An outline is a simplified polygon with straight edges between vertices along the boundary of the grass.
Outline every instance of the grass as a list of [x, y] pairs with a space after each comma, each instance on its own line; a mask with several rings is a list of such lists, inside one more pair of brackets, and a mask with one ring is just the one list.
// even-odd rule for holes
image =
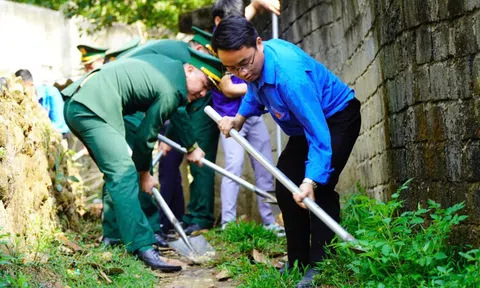
[[369, 198], [359, 186], [358, 192], [348, 196], [342, 212], [343, 218], [342, 225], [356, 237], [367, 253], [357, 254], [346, 248], [351, 244], [336, 241], [332, 244], [332, 248], [336, 248], [336, 254], [318, 265], [322, 272], [317, 278], [318, 282], [339, 287], [480, 287], [480, 249], [474, 249], [469, 246], [457, 246], [450, 243], [449, 239], [452, 229], [468, 217], [459, 214], [464, 206], [463, 202], [446, 208], [430, 199], [425, 207], [419, 204], [414, 211], [405, 211], [400, 195], [407, 189], [408, 181], [392, 196], [392, 200], [385, 203]]
[[[357, 254], [348, 249], [349, 244], [336, 240], [331, 244], [328, 259], [318, 264], [319, 274], [316, 281], [326, 287], [480, 287], [480, 249], [464, 246], [452, 246], [448, 240], [452, 228], [465, 220], [466, 216], [459, 215], [464, 206], [462, 202], [446, 209], [433, 201], [429, 201], [427, 207], [419, 207], [413, 211], [404, 211], [400, 192], [408, 188], [405, 184], [392, 196], [392, 200], [385, 203], [369, 198], [361, 189], [347, 197], [343, 210], [342, 226], [356, 237], [367, 253]], [[65, 253], [65, 244], [52, 234], [36, 231], [32, 234], [39, 239], [34, 246], [26, 250], [37, 252], [36, 256], [21, 255], [15, 247], [20, 247], [20, 243], [7, 243], [5, 236], [0, 236], [0, 287], [52, 287], [56, 283], [73, 287], [152, 287], [162, 284], [151, 270], [120, 248], [115, 249], [92, 245], [101, 234], [99, 221], [82, 223], [82, 233], [67, 234], [68, 238], [80, 244], [84, 250], [77, 253]], [[293, 287], [302, 277], [302, 273], [295, 265], [290, 272], [280, 275], [275, 265], [277, 260], [285, 257], [286, 241], [257, 223], [240, 221], [228, 225], [224, 231], [215, 228], [204, 235], [217, 252], [218, 257], [207, 265], [219, 271], [226, 271], [242, 288]], [[101, 272], [108, 275], [113, 283], [107, 283]], [[48, 254], [48, 261], [41, 260]]]
[[[293, 287], [295, 283], [299, 281], [302, 276], [296, 265], [293, 270], [288, 273], [281, 275], [273, 265], [271, 261], [285, 255], [286, 242], [285, 238], [279, 238], [276, 234], [253, 222], [241, 222], [228, 224], [224, 231], [217, 229], [209, 231], [205, 236], [216, 249], [220, 256], [211, 264], [218, 267], [217, 270], [226, 270], [239, 285], [236, 287], [249, 287], [253, 288], [274, 287]], [[252, 251], [256, 250], [265, 257], [267, 263], [263, 263], [255, 261]]]
[[[67, 234], [66, 237], [79, 244], [82, 250], [75, 253], [73, 248], [58, 239], [52, 234], [38, 240], [42, 241], [35, 247], [28, 247], [29, 254], [20, 254], [16, 247], [21, 246], [22, 240], [16, 239], [15, 243], [6, 240], [6, 236], [4, 233], [0, 247], [5, 252], [0, 252], [0, 287], [66, 287], [66, 284], [70, 287], [153, 287], [161, 283], [153, 272], [137, 259], [122, 248], [107, 248], [102, 245], [98, 246], [94, 245], [95, 239], [99, 237], [99, 222], [93, 223], [82, 223], [83, 232], [79, 234]], [[102, 277], [102, 272], [112, 283]]]

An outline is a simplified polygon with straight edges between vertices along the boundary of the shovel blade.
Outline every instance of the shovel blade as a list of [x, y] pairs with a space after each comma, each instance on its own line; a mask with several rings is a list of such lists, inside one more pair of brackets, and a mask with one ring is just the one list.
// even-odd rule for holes
[[169, 242], [169, 246], [175, 250], [181, 255], [187, 258], [195, 263], [204, 263], [212, 259], [215, 255], [215, 250], [207, 241], [202, 235], [195, 236], [188, 236], [189, 241], [192, 245], [192, 246], [195, 251], [191, 251], [182, 239], [177, 240]]

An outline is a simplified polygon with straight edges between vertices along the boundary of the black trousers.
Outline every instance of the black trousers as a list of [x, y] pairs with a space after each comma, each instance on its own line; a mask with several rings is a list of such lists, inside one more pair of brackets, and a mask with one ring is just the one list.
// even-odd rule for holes
[[[325, 256], [324, 246], [330, 243], [334, 236], [334, 232], [329, 229], [316, 215], [298, 206], [294, 200], [290, 191], [277, 180], [276, 185], [276, 194], [280, 208], [282, 212], [285, 226], [287, 241], [287, 248], [289, 263], [293, 264], [296, 260], [301, 266], [312, 265], [321, 261]], [[315, 202], [336, 221], [340, 221], [340, 209], [339, 196], [335, 189], [340, 174], [346, 164], [355, 142], [358, 137], [361, 123], [360, 108], [360, 103], [355, 97], [345, 109], [331, 116], [327, 121], [331, 136], [332, 156], [331, 164], [334, 169], [326, 185], [319, 185], [315, 192]], [[305, 177], [305, 162], [307, 158], [309, 148], [305, 136], [291, 136], [279, 159], [277, 166], [286, 176], [299, 186]]]

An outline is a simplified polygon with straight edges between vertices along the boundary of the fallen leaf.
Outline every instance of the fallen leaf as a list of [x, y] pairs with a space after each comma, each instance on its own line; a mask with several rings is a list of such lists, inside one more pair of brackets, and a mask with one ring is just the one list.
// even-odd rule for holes
[[124, 270], [120, 268], [114, 267], [110, 268], [108, 268], [104, 269], [106, 274], [109, 275], [116, 275], [124, 273]]
[[249, 221], [249, 217], [245, 214], [242, 215], [239, 217], [238, 218], [239, 223], [240, 221], [247, 222]]
[[37, 263], [43, 264], [47, 263], [50, 257], [50, 255], [43, 253], [39, 252], [37, 252], [35, 253], [26, 255], [23, 259], [24, 264], [32, 262]]
[[37, 251], [35, 258], [36, 258], [38, 263], [44, 264], [47, 263], [50, 257], [50, 255], [38, 252]]
[[219, 281], [224, 281], [232, 277], [229, 273], [228, 270], [223, 270], [216, 275], [216, 279]]
[[201, 235], [209, 231], [207, 230], [209, 229], [201, 229], [203, 230], [198, 230], [191, 233], [191, 236], [196, 236]]
[[280, 213], [277, 218], [276, 221], [280, 226], [284, 227], [283, 215], [284, 214]]
[[112, 261], [113, 257], [113, 254], [110, 252], [105, 252], [103, 253], [102, 253], [101, 257], [103, 261], [108, 262]]
[[108, 282], [106, 283], [113, 283], [111, 279], [101, 270], [99, 270], [100, 275]]
[[271, 262], [272, 266], [273, 266], [278, 269], [281, 269], [283, 267], [284, 263], [285, 262], [281, 262], [277, 259], [273, 259]]
[[269, 264], [268, 258], [267, 260], [265, 256], [260, 252], [258, 250], [254, 249], [252, 252], [253, 259], [258, 263]]
[[71, 241], [62, 233], [58, 233], [56, 236], [58, 240], [62, 242], [64, 245], [69, 247], [73, 249], [73, 251], [78, 252], [83, 251], [83, 248], [76, 243], [72, 241]]

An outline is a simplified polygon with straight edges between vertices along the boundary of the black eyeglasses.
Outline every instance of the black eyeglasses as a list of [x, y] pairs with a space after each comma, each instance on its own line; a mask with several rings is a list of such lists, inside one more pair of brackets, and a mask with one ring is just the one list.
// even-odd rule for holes
[[256, 53], [257, 49], [255, 49], [253, 55], [250, 57], [251, 61], [249, 60], [246, 64], [239, 67], [225, 66], [226, 70], [230, 73], [239, 74], [242, 72], [240, 71], [247, 72], [251, 69], [253, 64], [254, 64], [255, 58]]

